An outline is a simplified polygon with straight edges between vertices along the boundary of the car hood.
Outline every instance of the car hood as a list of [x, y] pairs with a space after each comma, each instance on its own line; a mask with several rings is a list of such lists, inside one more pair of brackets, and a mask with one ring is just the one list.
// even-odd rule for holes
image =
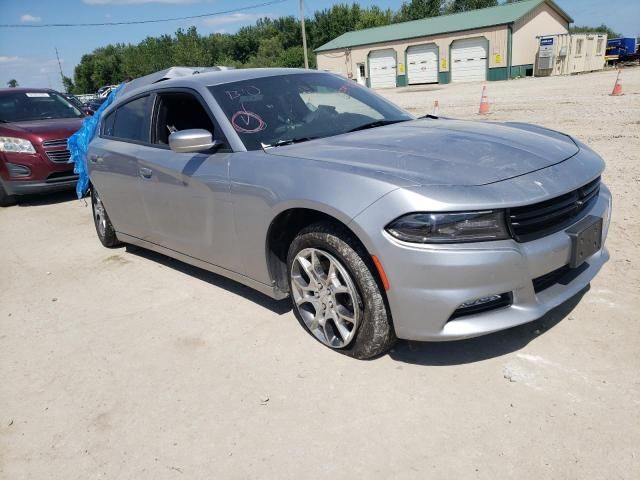
[[569, 136], [545, 128], [527, 124], [480, 122], [440, 119], [420, 119], [306, 142], [287, 146], [268, 149], [266, 153], [333, 163], [349, 169], [363, 169], [393, 176], [415, 185], [483, 185], [497, 182], [529, 173], [561, 162], [575, 155], [580, 150]]
[[4, 130], [9, 130], [17, 132], [32, 134], [38, 137], [47, 138], [53, 137], [60, 138], [68, 137], [80, 128], [82, 124], [83, 118], [77, 118], [59, 119], [49, 119], [0, 124], [0, 127]]

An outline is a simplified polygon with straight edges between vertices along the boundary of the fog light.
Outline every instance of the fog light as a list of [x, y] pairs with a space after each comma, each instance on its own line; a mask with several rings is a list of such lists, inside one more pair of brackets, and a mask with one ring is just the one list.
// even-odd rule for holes
[[459, 308], [466, 308], [484, 304], [490, 302], [495, 301], [501, 299], [501, 295], [492, 295], [490, 296], [478, 298], [467, 302], [462, 303]]
[[499, 308], [510, 306], [512, 303], [512, 295], [510, 291], [509, 293], [498, 294], [481, 297], [462, 303], [454, 312], [449, 320], [463, 316], [477, 314]]
[[31, 171], [29, 167], [23, 165], [15, 164], [7, 162], [6, 164], [10, 177], [27, 177], [31, 175]]

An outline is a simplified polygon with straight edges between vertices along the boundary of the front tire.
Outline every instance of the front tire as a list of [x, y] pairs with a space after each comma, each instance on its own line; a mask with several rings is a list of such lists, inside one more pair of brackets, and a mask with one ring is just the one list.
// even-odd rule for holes
[[390, 350], [397, 340], [393, 328], [390, 314], [371, 258], [359, 241], [345, 228], [329, 223], [318, 223], [304, 229], [296, 236], [289, 249], [287, 260], [288, 279], [295, 316], [307, 331], [321, 343], [344, 354], [359, 359], [370, 359], [381, 355]]
[[117, 238], [115, 231], [104, 206], [95, 188], [92, 185], [91, 192], [92, 208], [95, 228], [99, 239], [103, 246], [110, 248], [120, 247], [122, 244]]

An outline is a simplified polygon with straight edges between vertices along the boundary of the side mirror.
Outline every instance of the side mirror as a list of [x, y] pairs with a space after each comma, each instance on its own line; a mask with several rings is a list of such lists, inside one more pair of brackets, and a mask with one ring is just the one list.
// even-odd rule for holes
[[220, 142], [213, 140], [210, 132], [204, 129], [189, 129], [185, 130], [174, 132], [169, 135], [169, 146], [174, 152], [181, 153], [190, 153], [201, 152], [209, 150], [220, 145]]

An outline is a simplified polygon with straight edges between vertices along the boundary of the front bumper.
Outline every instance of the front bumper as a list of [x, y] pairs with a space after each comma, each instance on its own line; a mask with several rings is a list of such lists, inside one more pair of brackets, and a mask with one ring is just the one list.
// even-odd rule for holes
[[[495, 332], [535, 320], [577, 294], [586, 287], [609, 258], [604, 242], [610, 222], [611, 198], [609, 190], [602, 183], [599, 198], [586, 214], [603, 217], [603, 248], [586, 261], [570, 282], [556, 283], [537, 293], [534, 289], [533, 280], [569, 264], [571, 243], [569, 236], [563, 231], [527, 243], [518, 243], [514, 240], [454, 245], [417, 245], [398, 241], [383, 231], [370, 248], [381, 260], [390, 283], [387, 294], [397, 336], [404, 339], [434, 341], [464, 339]], [[501, 293], [512, 293], [513, 301], [511, 306], [451, 319], [452, 315], [462, 303], [479, 298]]]
[[0, 181], [8, 195], [21, 195], [45, 193], [74, 189], [78, 179], [78, 175], [70, 174], [70, 175], [58, 177], [46, 180], [28, 180], [24, 181], [16, 180], [5, 180], [0, 178]]

